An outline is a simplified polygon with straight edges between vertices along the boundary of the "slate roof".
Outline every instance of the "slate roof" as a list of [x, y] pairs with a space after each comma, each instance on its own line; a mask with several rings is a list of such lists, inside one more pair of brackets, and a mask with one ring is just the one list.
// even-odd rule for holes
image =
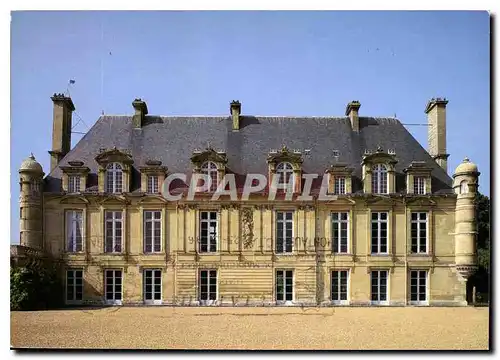
[[[354, 170], [353, 192], [360, 191], [361, 163], [365, 149], [374, 151], [380, 146], [384, 150], [393, 149], [398, 162], [396, 166], [397, 179], [396, 192], [403, 191], [405, 184], [403, 169], [409, 166], [412, 161], [425, 161], [432, 169], [432, 185], [434, 193], [451, 192], [451, 179], [401, 123], [396, 118], [360, 117], [360, 130], [358, 134], [351, 130], [349, 117], [301, 117], [241, 116], [239, 132], [232, 131], [232, 119], [228, 116], [146, 116], [142, 129], [133, 129], [132, 116], [105, 115], [100, 117], [91, 129], [61, 161], [59, 166], [67, 166], [69, 161], [82, 160], [90, 169], [88, 188], [94, 188], [97, 183], [97, 171], [98, 165], [94, 159], [102, 148], [130, 149], [134, 161], [133, 168], [132, 190], [137, 190], [140, 184], [140, 175], [137, 169], [148, 160], [161, 160], [163, 165], [168, 167], [169, 174], [177, 172], [191, 174], [192, 166], [190, 159], [194, 150], [205, 150], [209, 145], [216, 150], [223, 150], [227, 153], [229, 171], [237, 174], [256, 173], [267, 175], [268, 169], [266, 159], [271, 149], [279, 150], [284, 144], [291, 150], [297, 149], [303, 151], [310, 148], [310, 155], [303, 155], [303, 172], [323, 174], [326, 169], [336, 161], [349, 164]], [[46, 192], [60, 192], [62, 171], [58, 165], [46, 178]], [[337, 161], [333, 155], [334, 150], [340, 151]]]

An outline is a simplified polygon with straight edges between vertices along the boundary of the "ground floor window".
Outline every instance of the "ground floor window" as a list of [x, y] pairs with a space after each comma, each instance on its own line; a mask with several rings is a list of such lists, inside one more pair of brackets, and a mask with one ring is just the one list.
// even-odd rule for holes
[[293, 301], [293, 270], [276, 270], [276, 301], [279, 302]]
[[156, 304], [161, 304], [162, 300], [162, 271], [159, 269], [143, 269], [144, 299], [145, 303]]
[[113, 269], [109, 269], [105, 271], [105, 295], [106, 303], [111, 304], [122, 305], [122, 270]]
[[374, 304], [386, 304], [388, 300], [388, 288], [387, 284], [388, 280], [388, 270], [371, 270], [371, 302]]
[[70, 302], [73, 301], [81, 301], [83, 298], [83, 271], [78, 269], [66, 270], [66, 301]]
[[213, 303], [217, 300], [217, 270], [200, 270], [199, 279], [199, 299], [201, 304], [205, 305], [209, 305]]
[[348, 270], [333, 270], [331, 277], [331, 298], [332, 302], [339, 304], [348, 304], [348, 277], [349, 273]]
[[427, 304], [428, 299], [427, 298], [427, 279], [428, 273], [424, 270], [412, 270], [410, 273], [410, 304]]

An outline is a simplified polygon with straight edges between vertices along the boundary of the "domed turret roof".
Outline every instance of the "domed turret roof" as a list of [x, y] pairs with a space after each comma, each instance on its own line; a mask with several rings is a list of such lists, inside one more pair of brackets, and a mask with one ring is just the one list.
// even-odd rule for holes
[[33, 154], [31, 154], [28, 158], [23, 161], [19, 170], [20, 172], [23, 171], [31, 171], [36, 172], [43, 173], [43, 170], [41, 165], [36, 160]]
[[476, 173], [478, 172], [478, 168], [477, 165], [472, 162], [466, 157], [461, 164], [459, 164], [455, 171], [455, 174], [462, 173]]

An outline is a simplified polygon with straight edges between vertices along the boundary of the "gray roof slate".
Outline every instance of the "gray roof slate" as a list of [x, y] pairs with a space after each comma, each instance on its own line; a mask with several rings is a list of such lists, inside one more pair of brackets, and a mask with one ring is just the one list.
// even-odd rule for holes
[[[161, 160], [163, 165], [168, 167], [169, 173], [179, 172], [190, 174], [192, 167], [190, 160], [194, 149], [203, 150], [210, 146], [216, 150], [224, 150], [227, 154], [229, 171], [238, 174], [255, 173], [268, 174], [266, 158], [271, 149], [279, 150], [284, 144], [291, 150], [297, 149], [301, 150], [310, 149], [309, 155], [304, 155], [303, 169], [305, 173], [323, 174], [326, 169], [336, 161], [349, 164], [354, 170], [353, 175], [355, 179], [353, 192], [360, 190], [361, 163], [365, 149], [374, 151], [380, 146], [383, 150], [393, 149], [398, 160], [396, 165], [397, 181], [397, 193], [405, 188], [403, 169], [409, 166], [412, 161], [425, 161], [432, 169], [433, 192], [450, 192], [451, 179], [403, 125], [396, 118], [360, 117], [360, 132], [356, 133], [352, 131], [348, 117], [305, 117], [241, 116], [240, 131], [232, 131], [232, 121], [230, 116], [146, 116], [142, 129], [133, 129], [132, 116], [102, 115], [72, 150], [62, 159], [60, 163], [46, 178], [46, 192], [61, 192], [61, 166], [68, 165], [68, 161], [81, 160], [90, 168], [88, 188], [95, 186], [98, 165], [94, 158], [102, 148], [130, 149], [134, 162], [133, 167], [132, 192], [140, 185], [138, 167], [144, 165], [148, 159]], [[333, 155], [334, 150], [340, 151], [337, 161]]]

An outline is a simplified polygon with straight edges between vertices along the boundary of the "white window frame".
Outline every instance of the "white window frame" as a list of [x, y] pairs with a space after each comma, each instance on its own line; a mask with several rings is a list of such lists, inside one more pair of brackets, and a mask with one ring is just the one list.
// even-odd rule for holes
[[[277, 305], [293, 305], [295, 298], [295, 270], [288, 268], [280, 268], [275, 270], [275, 274], [274, 291], [275, 301]], [[292, 273], [291, 277], [292, 281], [291, 280], [292, 285], [291, 300], [287, 300], [286, 282], [287, 278], [287, 271]], [[278, 273], [282, 273], [283, 278], [284, 282], [283, 287], [283, 299], [281, 300], [278, 299]]]
[[[292, 164], [288, 162], [280, 162], [276, 167], [277, 185], [276, 183], [277, 189], [288, 190], [294, 192], [295, 186], [295, 182], [296, 180], [294, 174], [294, 170]], [[285, 182], [288, 173], [290, 176], [289, 181]]]
[[[65, 231], [66, 235], [66, 252], [70, 253], [74, 253], [83, 252], [84, 246], [84, 229], [83, 214], [83, 210], [74, 209], [65, 211], [66, 225]], [[78, 249], [78, 244], [77, 233], [78, 225], [80, 228], [80, 249]]]
[[106, 170], [106, 193], [123, 193], [123, 168], [121, 164], [116, 162], [114, 162], [107, 165]]
[[[198, 300], [200, 305], [208, 306], [217, 304], [219, 296], [219, 275], [217, 269], [200, 269], [198, 272]], [[206, 294], [207, 299], [202, 299], [203, 295], [202, 290], [202, 275], [203, 271], [207, 273], [207, 290]], [[215, 299], [210, 299], [210, 296], [213, 292], [210, 291], [210, 287], [214, 284], [211, 284], [211, 279], [213, 279], [212, 272], [215, 272], [215, 285], [216, 289], [215, 294]]]
[[[386, 269], [372, 269], [370, 272], [370, 303], [373, 305], [389, 305], [389, 293], [390, 295], [389, 283], [390, 271]], [[379, 299], [380, 299], [382, 292], [380, 291], [381, 283], [381, 276], [380, 276], [382, 272], [385, 272], [386, 276], [386, 300], [372, 300], [373, 296], [373, 284], [372, 286], [373, 279], [373, 275], [374, 273], [378, 273], [377, 280], [377, 295]]]
[[335, 176], [334, 177], [334, 183], [333, 194], [339, 195], [346, 194], [346, 177], [342, 176], [341, 177]]
[[375, 164], [372, 169], [372, 194], [388, 194], [388, 167], [384, 164]]
[[[409, 274], [410, 280], [409, 284], [410, 288], [409, 293], [410, 297], [409, 302], [410, 305], [422, 305], [426, 306], [429, 305], [429, 271], [424, 269], [411, 269]], [[421, 288], [420, 281], [422, 273], [424, 273], [425, 285], [425, 300], [420, 300], [420, 290]], [[417, 292], [415, 293], [413, 291], [413, 287], [412, 282], [414, 273], [418, 274], [417, 275]], [[419, 300], [412, 300], [413, 293], [416, 294]]]
[[[275, 247], [275, 254], [289, 255], [294, 253], [294, 215], [295, 215], [293, 210], [286, 210], [282, 211], [276, 211], [275, 214], [276, 217], [275, 222], [275, 240], [276, 238]], [[283, 244], [281, 249], [278, 248], [278, 230], [279, 224], [283, 224], [283, 232], [282, 236], [283, 240]], [[287, 246], [287, 241], [288, 237], [286, 235], [287, 227], [290, 226], [292, 234], [290, 240], [291, 244], [290, 245], [291, 250], [286, 252]], [[282, 214], [282, 220], [278, 219], [278, 214]], [[287, 214], [291, 214], [291, 219], [287, 219]]]
[[147, 175], [146, 192], [146, 193], [153, 194], [159, 193], [159, 176], [157, 175]]
[[413, 190], [414, 194], [422, 195], [426, 194], [426, 178], [422, 176], [415, 176], [413, 185], [414, 189]]
[[[83, 302], [83, 297], [84, 285], [83, 280], [84, 278], [83, 269], [79, 268], [74, 268], [72, 269], [66, 269], [65, 276], [65, 303], [68, 304], [78, 304]], [[81, 299], [76, 299], [77, 289], [76, 278], [77, 280], [77, 272], [81, 272], [81, 278], [80, 276], [81, 282]], [[71, 286], [73, 288], [73, 297], [72, 299], [68, 299], [68, 290]], [[72, 275], [73, 283], [70, 285], [68, 282], [69, 274], [72, 273]]]
[[[163, 294], [163, 289], [162, 278], [163, 274], [161, 269], [153, 268], [144, 268], [143, 271], [143, 300], [146, 305], [160, 305], [164, 302], [162, 300]], [[151, 276], [151, 299], [146, 299], [148, 293], [146, 290], [147, 284], [146, 280], [149, 273]], [[160, 299], [155, 299], [155, 295], [158, 293], [155, 289], [156, 284], [154, 279], [157, 279], [156, 274], [159, 272], [160, 275], [159, 280], [160, 292], [159, 291]]]
[[468, 182], [465, 180], [464, 180], [460, 182], [460, 192], [458, 193], [463, 194], [467, 194], [469, 191], [468, 186]]
[[81, 192], [81, 179], [80, 175], [68, 175], [68, 193], [77, 193]]
[[[123, 305], [123, 295], [124, 277], [124, 273], [123, 269], [104, 269], [104, 299], [106, 304], [111, 305]], [[113, 299], [107, 299], [107, 295], [108, 275], [107, 277], [109, 271], [113, 272], [112, 280], [111, 284], [113, 288]], [[116, 292], [116, 287], [117, 271], [119, 271], [121, 276], [120, 277], [120, 292]], [[120, 293], [120, 299], [117, 299], [116, 294]]]
[[[332, 269], [330, 273], [331, 286], [330, 287], [330, 295], [331, 303], [335, 305], [349, 305], [350, 299], [350, 269]], [[342, 274], [344, 271], [346, 274], [346, 300], [338, 299], [334, 299], [333, 295], [334, 273], [338, 273], [339, 275], [337, 279], [338, 293], [339, 297], [341, 297], [341, 285]]]
[[[350, 248], [350, 221], [349, 212], [331, 212], [330, 218], [331, 220], [331, 227], [332, 253], [337, 254], [349, 254]], [[345, 228], [346, 235], [345, 240], [346, 238], [346, 251], [341, 251], [342, 247], [342, 243], [341, 240], [343, 239], [342, 234], [342, 224], [346, 224], [346, 230]], [[339, 236], [335, 239], [335, 228], [336, 228]], [[339, 251], [335, 251], [335, 247], [336, 243]], [[342, 219], [343, 215], [347, 215], [345, 219]]]
[[[104, 235], [105, 233], [104, 240], [104, 253], [122, 253], [124, 246], [124, 229], [123, 212], [120, 210], [106, 210], [104, 213]], [[108, 227], [108, 223], [111, 223], [112, 234], [110, 240], [108, 239], [108, 235], [107, 231]], [[112, 247], [112, 251], [107, 251], [107, 247], [108, 241], [111, 241]], [[118, 223], [120, 223], [121, 233], [117, 241], [118, 236], [117, 235]], [[109, 220], [106, 214], [113, 214]], [[120, 251], [116, 251], [118, 243], [120, 246]], [[117, 216], [118, 213], [121, 216]]]
[[[411, 212], [410, 216], [410, 220], [411, 226], [410, 225], [411, 248], [410, 250], [412, 254], [428, 254], [429, 248], [429, 213], [421, 211], [419, 212]], [[413, 235], [413, 225], [416, 224], [417, 228], [417, 234], [416, 239]], [[420, 251], [420, 246], [422, 241], [426, 242], [425, 243], [425, 251]], [[425, 231], [425, 239], [420, 238], [422, 226]], [[417, 252], [413, 251], [414, 240], [416, 241], [417, 247]], [[420, 217], [421, 214], [425, 214], [425, 218], [423, 221]], [[417, 218], [416, 220], [412, 219], [415, 213]]]
[[[160, 253], [162, 252], [163, 235], [162, 224], [162, 210], [143, 210], [143, 251], [145, 254]], [[147, 239], [148, 235], [151, 236], [151, 251], [147, 251]], [[147, 235], [147, 224], [151, 223], [151, 233]], [[159, 238], [157, 238], [155, 234], [155, 230], [159, 230]], [[154, 245], [159, 245], [159, 249], [156, 251], [157, 246]], [[148, 214], [150, 215], [148, 220]]]
[[[388, 255], [389, 253], [390, 242], [389, 223], [389, 217], [390, 213], [385, 211], [372, 211], [370, 217], [371, 217], [370, 238], [370, 253], [373, 255]], [[381, 231], [381, 226], [384, 222], [386, 225], [386, 237], [385, 239], [386, 251], [384, 252], [381, 251], [382, 246]], [[376, 222], [377, 226], [377, 252], [373, 252], [373, 246], [374, 242], [373, 235], [373, 227]], [[377, 219], [373, 220], [373, 214], [377, 214]], [[382, 219], [382, 214], [386, 214], [386, 220]]]
[[[219, 228], [220, 226], [219, 221], [220, 217], [218, 211], [212, 210], [205, 211], [200, 211], [199, 216], [199, 224], [200, 222], [199, 231], [199, 240], [198, 249], [199, 253], [217, 253], [219, 248], [219, 240], [218, 242], [219, 234]], [[207, 224], [207, 250], [205, 251], [202, 250], [202, 230], [203, 224]], [[215, 236], [215, 250], [211, 249], [211, 241]], [[210, 231], [211, 227], [211, 223], [215, 223], [215, 234]], [[203, 214], [207, 214], [206, 219], [203, 219]], [[215, 219], [211, 218], [214, 213], [215, 215]]]
[[218, 184], [218, 169], [216, 164], [211, 161], [207, 161], [202, 164], [202, 165], [200, 169], [200, 173], [208, 176], [211, 181], [210, 182], [210, 186], [207, 190], [207, 192], [212, 192], [216, 191]]

